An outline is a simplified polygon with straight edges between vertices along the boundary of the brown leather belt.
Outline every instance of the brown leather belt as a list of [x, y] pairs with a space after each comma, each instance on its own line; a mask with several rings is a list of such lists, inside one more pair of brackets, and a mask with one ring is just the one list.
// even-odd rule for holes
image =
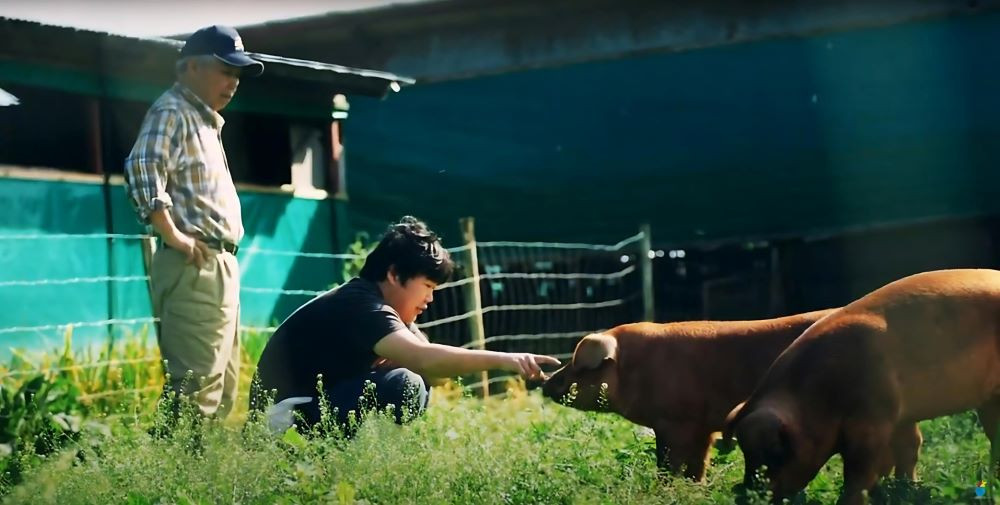
[[236, 254], [240, 247], [234, 243], [226, 241], [214, 240], [202, 240], [209, 247], [221, 251], [229, 252], [234, 255]]
[[[204, 240], [198, 239], [209, 247], [218, 251], [229, 252], [234, 255], [239, 251], [239, 246], [231, 242], [218, 240], [208, 239]], [[164, 247], [170, 247], [166, 242], [161, 239], [160, 242]]]

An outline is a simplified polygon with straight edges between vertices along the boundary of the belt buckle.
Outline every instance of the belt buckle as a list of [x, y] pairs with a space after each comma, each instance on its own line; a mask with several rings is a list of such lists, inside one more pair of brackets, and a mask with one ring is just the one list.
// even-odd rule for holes
[[219, 240], [215, 243], [218, 245], [218, 250], [225, 252], [228, 252], [234, 255], [238, 252], [239, 246], [234, 243], [223, 240]]

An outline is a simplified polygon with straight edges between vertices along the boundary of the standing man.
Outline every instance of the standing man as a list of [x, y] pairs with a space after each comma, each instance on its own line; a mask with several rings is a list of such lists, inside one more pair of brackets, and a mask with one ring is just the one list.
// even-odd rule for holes
[[233, 98], [242, 75], [259, 76], [264, 65], [246, 55], [239, 33], [227, 26], [211, 26], [197, 31], [187, 39], [176, 65], [177, 82], [157, 99], [146, 114], [137, 139], [124, 165], [128, 192], [140, 218], [159, 236], [162, 246], [155, 252], [150, 270], [153, 312], [159, 319], [156, 336], [169, 378], [164, 390], [188, 396], [201, 415], [225, 418], [235, 403], [239, 375], [240, 341], [238, 332], [240, 273], [235, 254], [244, 232], [240, 204], [221, 141], [222, 117], [219, 113]]
[[[559, 361], [548, 356], [466, 349], [430, 343], [415, 324], [416, 317], [432, 302], [435, 288], [448, 279], [453, 269], [453, 262], [435, 234], [416, 218], [408, 216], [391, 226], [367, 258], [358, 277], [307, 302], [284, 321], [270, 338], [261, 356], [251, 393], [251, 411], [263, 411], [272, 392], [278, 407], [294, 408], [307, 426], [318, 422], [325, 407], [336, 412], [336, 422], [347, 425], [349, 412], [358, 411], [366, 380], [375, 386], [375, 405], [380, 409], [393, 404], [397, 422], [405, 422], [420, 414], [427, 406], [429, 380], [495, 369], [518, 373], [528, 380], [542, 377], [541, 365], [558, 365]], [[322, 379], [325, 406], [320, 404], [317, 385], [319, 375]], [[277, 422], [272, 409], [271, 428], [280, 431], [288, 427]]]

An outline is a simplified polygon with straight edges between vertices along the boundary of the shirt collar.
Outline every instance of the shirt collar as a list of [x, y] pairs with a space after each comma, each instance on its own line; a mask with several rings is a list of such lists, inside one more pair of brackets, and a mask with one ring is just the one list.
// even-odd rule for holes
[[221, 130], [225, 122], [224, 118], [217, 112], [213, 110], [206, 104], [190, 88], [179, 82], [174, 83], [174, 89], [190, 103], [203, 117], [217, 128]]

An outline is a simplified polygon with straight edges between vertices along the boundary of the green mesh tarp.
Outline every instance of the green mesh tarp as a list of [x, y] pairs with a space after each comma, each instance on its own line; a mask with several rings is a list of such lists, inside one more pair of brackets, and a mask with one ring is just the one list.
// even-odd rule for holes
[[345, 135], [352, 220], [364, 230], [406, 213], [417, 214], [454, 237], [458, 217], [476, 216], [477, 237], [488, 240], [563, 240], [608, 243], [633, 233], [641, 221], [651, 221], [653, 241], [664, 243], [833, 232], [854, 227], [1000, 211], [1000, 51], [996, 51], [1000, 13], [987, 13], [803, 38], [787, 38], [676, 53], [664, 53], [411, 87], [386, 102], [354, 98]]
[[[65, 329], [50, 326], [84, 322], [73, 329], [74, 346], [104, 345], [112, 338], [119, 338], [141, 332], [151, 314], [139, 240], [124, 237], [111, 240], [101, 237], [68, 238], [64, 235], [107, 235], [108, 227], [101, 184], [42, 181], [0, 177], [0, 201], [4, 209], [0, 219], [0, 275], [0, 358], [7, 356], [11, 347], [38, 350], [61, 346]], [[240, 195], [247, 232], [238, 255], [242, 268], [242, 325], [262, 328], [281, 321], [309, 297], [308, 291], [321, 291], [340, 281], [341, 263], [328, 257], [302, 256], [295, 252], [333, 254], [331, 202], [292, 198], [285, 195], [242, 191]], [[142, 233], [121, 186], [111, 185], [111, 230], [117, 235], [133, 235]], [[120, 323], [104, 324], [111, 319]]]

